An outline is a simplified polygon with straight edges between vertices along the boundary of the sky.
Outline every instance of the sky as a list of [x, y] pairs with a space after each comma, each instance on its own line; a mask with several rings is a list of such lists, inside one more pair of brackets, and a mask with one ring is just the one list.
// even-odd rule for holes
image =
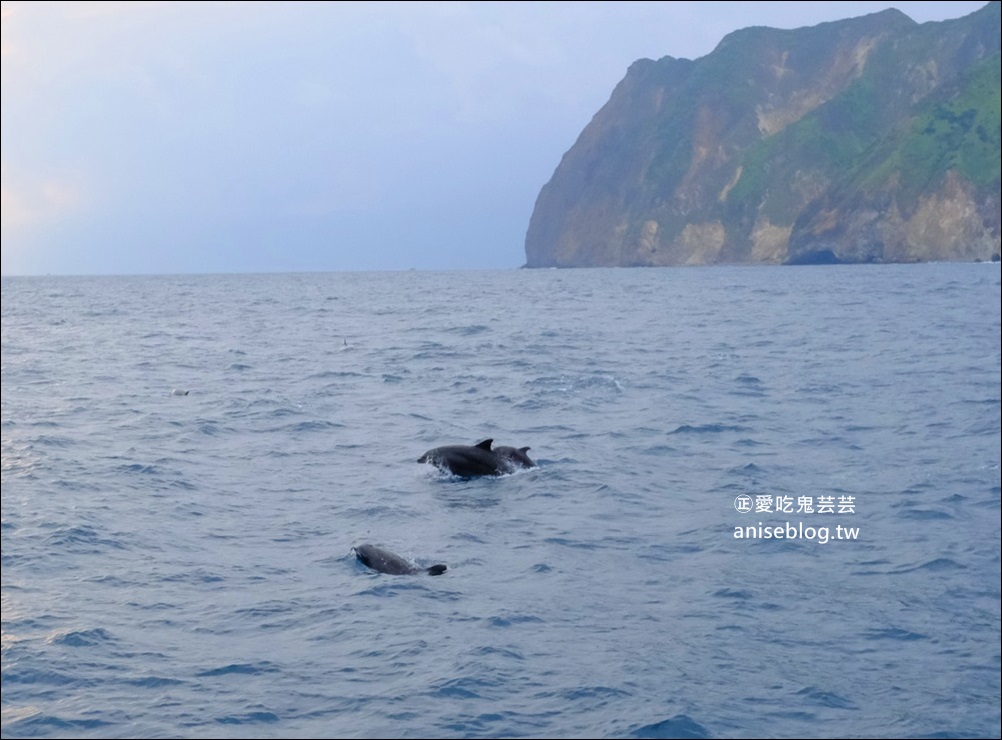
[[389, 270], [514, 269], [525, 263], [524, 240], [535, 199], [577, 137], [637, 58], [698, 58], [710, 53], [727, 33], [750, 26], [795, 28], [897, 8], [919, 23], [957, 18], [982, 8], [982, 2], [344, 2], [2, 2], [2, 274], [148, 274]]

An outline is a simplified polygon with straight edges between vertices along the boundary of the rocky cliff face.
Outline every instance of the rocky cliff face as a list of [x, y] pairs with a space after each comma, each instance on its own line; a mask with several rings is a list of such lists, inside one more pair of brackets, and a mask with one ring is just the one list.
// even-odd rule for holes
[[709, 56], [693, 61], [670, 58], [635, 61], [603, 107], [580, 135], [538, 197], [526, 237], [527, 267], [613, 266], [836, 261], [920, 261], [932, 259], [989, 259], [1000, 251], [1000, 3], [995, 1], [964, 19], [918, 25], [896, 10], [790, 31], [753, 27], [728, 35]]

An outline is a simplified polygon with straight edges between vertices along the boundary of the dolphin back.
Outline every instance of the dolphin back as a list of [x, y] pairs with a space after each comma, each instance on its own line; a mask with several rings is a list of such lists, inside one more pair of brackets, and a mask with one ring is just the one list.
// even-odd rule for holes
[[418, 463], [430, 463], [435, 465], [440, 469], [461, 477], [491, 476], [500, 474], [505, 471], [500, 467], [500, 460], [498, 456], [491, 448], [493, 440], [487, 439], [476, 445], [455, 445], [439, 447], [428, 451], [418, 459]]
[[362, 544], [354, 547], [356, 558], [367, 567], [380, 572], [395, 575], [409, 575], [421, 573], [426, 573], [430, 575], [439, 575], [447, 571], [447, 565], [439, 564], [426, 568], [418, 568], [400, 556], [371, 544]]
[[370, 544], [362, 544], [354, 548], [358, 560], [371, 569], [384, 573], [393, 574], [412, 574], [418, 570], [407, 561], [393, 553]]
[[492, 447], [494, 439], [486, 439], [475, 445], [455, 445], [439, 447], [428, 451], [418, 459], [418, 463], [432, 463], [440, 469], [461, 477], [494, 476], [512, 473], [521, 468], [534, 468], [536, 464], [527, 454], [529, 447], [516, 448], [507, 446]]
[[505, 446], [500, 446], [494, 449], [494, 453], [506, 463], [512, 470], [520, 468], [531, 468], [536, 467], [536, 463], [530, 459], [527, 453], [530, 448], [526, 447], [517, 448]]

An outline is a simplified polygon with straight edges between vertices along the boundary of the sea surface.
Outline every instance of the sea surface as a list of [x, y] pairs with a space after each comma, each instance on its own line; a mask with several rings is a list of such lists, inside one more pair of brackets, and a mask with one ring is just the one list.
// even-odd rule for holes
[[[865, 266], [545, 270], [194, 276], [4, 278], [2, 282], [2, 737], [313, 738], [1000, 737], [1000, 719], [1000, 269], [996, 263]], [[530, 449], [539, 467], [496, 478], [458, 479], [415, 461], [431, 447], [488, 440]], [[443, 576], [392, 576], [368, 570], [353, 557], [352, 546], [376, 543], [420, 565], [448, 564]]]

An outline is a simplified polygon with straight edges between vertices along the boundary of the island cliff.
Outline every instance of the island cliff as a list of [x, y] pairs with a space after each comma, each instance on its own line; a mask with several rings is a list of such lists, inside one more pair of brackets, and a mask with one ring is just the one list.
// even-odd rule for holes
[[668, 57], [636, 61], [567, 153], [538, 196], [526, 236], [527, 267], [643, 266], [736, 263], [896, 262], [991, 259], [1000, 252], [1000, 50], [1000, 3], [995, 1], [967, 17], [919, 25], [897, 10], [792, 30], [749, 27], [726, 36], [712, 53], [694, 61]]

